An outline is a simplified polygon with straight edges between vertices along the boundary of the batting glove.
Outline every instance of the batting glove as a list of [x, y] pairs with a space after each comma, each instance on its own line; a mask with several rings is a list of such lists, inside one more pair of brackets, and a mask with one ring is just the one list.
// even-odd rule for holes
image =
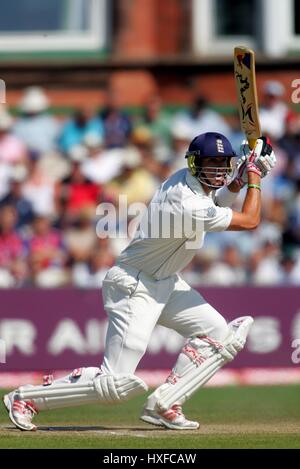
[[235, 180], [241, 188], [248, 182], [248, 172], [254, 172], [259, 175], [263, 178], [275, 167], [276, 161], [276, 157], [272, 147], [269, 140], [265, 137], [260, 137], [257, 141], [255, 146], [253, 150], [250, 149], [248, 144], [246, 141], [242, 143], [241, 150], [241, 156], [237, 163], [238, 172]]

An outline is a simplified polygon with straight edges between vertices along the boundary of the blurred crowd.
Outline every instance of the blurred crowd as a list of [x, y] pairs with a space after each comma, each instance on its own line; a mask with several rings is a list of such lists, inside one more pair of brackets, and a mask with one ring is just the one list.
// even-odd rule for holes
[[[49, 111], [50, 101], [42, 88], [30, 87], [24, 91], [16, 116], [12, 116], [7, 108], [0, 109], [0, 288], [7, 288], [32, 286], [49, 288], [73, 286], [84, 288], [100, 287], [107, 271], [113, 264], [116, 257], [128, 243], [132, 234], [121, 218], [117, 217], [118, 227], [124, 234], [120, 237], [104, 237], [96, 229], [98, 220], [97, 207], [100, 203], [112, 203], [118, 211], [119, 195], [126, 195], [128, 205], [137, 202], [147, 203], [158, 186], [173, 172], [186, 166], [184, 155], [190, 141], [197, 134], [208, 131], [218, 131], [230, 138], [237, 153], [243, 139], [237, 115], [224, 117], [215, 111], [204, 96], [195, 95], [191, 108], [169, 113], [158, 96], [152, 97], [145, 105], [142, 112], [129, 114], [119, 107], [115, 95], [108, 91], [101, 109], [84, 108], [76, 110], [72, 116], [60, 118]], [[278, 81], [267, 81], [262, 90], [263, 98], [260, 113], [263, 134], [271, 138], [278, 162], [273, 172], [263, 180], [263, 221], [257, 230], [249, 232], [208, 233], [203, 247], [182, 274], [192, 286], [211, 285], [300, 285], [300, 118], [285, 101], [285, 89]], [[239, 209], [243, 200], [243, 192], [234, 206]]]

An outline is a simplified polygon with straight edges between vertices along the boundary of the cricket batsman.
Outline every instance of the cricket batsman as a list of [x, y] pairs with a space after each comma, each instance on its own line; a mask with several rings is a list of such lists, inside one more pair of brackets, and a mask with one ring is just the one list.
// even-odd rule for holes
[[[104, 358], [101, 366], [76, 369], [66, 377], [53, 381], [47, 379], [42, 386], [26, 385], [4, 396], [4, 403], [12, 422], [21, 430], [37, 430], [32, 418], [41, 411], [93, 403], [106, 404], [116, 404], [147, 391], [147, 385], [135, 375], [135, 371], [146, 350], [152, 331], [157, 323], [180, 333], [186, 340], [175, 365], [165, 383], [158, 387], [148, 398], [142, 411], [141, 419], [148, 423], [176, 430], [197, 429], [200, 423], [186, 419], [181, 406], [222, 367], [233, 359], [243, 348], [253, 320], [250, 316], [240, 317], [229, 323], [195, 290], [182, 279], [179, 273], [191, 260], [204, 241], [205, 233], [229, 230], [238, 231], [255, 229], [260, 222], [261, 204], [261, 181], [275, 166], [276, 160], [271, 144], [265, 137], [258, 138], [252, 151], [245, 142], [233, 175], [233, 162], [236, 156], [228, 139], [220, 133], [209, 132], [197, 136], [191, 141], [186, 156], [188, 168], [181, 169], [167, 179], [156, 192], [144, 214], [133, 238], [106, 275], [102, 288], [104, 304], [109, 319]], [[231, 209], [240, 189], [246, 185], [245, 198], [240, 212]]]

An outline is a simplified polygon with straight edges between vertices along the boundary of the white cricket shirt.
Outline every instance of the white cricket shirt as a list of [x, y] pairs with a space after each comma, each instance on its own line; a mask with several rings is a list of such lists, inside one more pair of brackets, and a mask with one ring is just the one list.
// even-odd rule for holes
[[166, 278], [182, 270], [192, 259], [197, 251], [203, 244], [206, 232], [227, 230], [232, 218], [232, 210], [228, 207], [220, 207], [215, 204], [215, 190], [206, 195], [199, 181], [191, 175], [189, 169], [185, 168], [176, 172], [161, 185], [154, 195], [145, 212], [130, 244], [125, 248], [117, 259], [117, 263], [121, 262], [134, 267], [152, 276], [157, 280]]

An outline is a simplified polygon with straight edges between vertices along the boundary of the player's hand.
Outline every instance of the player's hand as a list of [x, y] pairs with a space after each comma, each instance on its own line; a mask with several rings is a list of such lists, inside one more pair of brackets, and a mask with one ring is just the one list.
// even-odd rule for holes
[[269, 140], [265, 137], [260, 137], [257, 141], [255, 146], [253, 150], [250, 149], [246, 141], [242, 143], [241, 150], [241, 156], [237, 163], [238, 175], [237, 173], [236, 181], [242, 188], [248, 181], [248, 172], [254, 172], [262, 177], [262, 178], [266, 176], [276, 164], [276, 157], [272, 147]]
[[276, 157], [269, 139], [263, 136], [256, 140], [256, 144], [254, 148], [248, 158], [248, 162], [253, 164], [261, 171], [262, 177], [266, 176], [275, 166], [276, 162]]
[[261, 171], [252, 163], [250, 163], [245, 155], [241, 156], [237, 163], [237, 175], [235, 179], [234, 180], [240, 188], [243, 188], [248, 182], [248, 172], [252, 171], [259, 175], [261, 178], [262, 176]]

